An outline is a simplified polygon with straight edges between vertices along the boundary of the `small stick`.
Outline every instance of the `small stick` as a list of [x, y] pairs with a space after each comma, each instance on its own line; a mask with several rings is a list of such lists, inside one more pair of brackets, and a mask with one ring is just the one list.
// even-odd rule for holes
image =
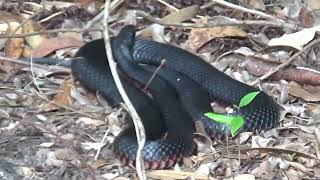
[[[39, 68], [43, 69], [48, 70], [48, 66], [50, 70], [54, 70], [63, 72], [67, 73], [71, 73], [71, 70], [68, 68], [57, 66], [51, 66], [45, 65], [34, 63], [33, 62], [33, 67]], [[14, 63], [23, 65], [27, 66], [31, 66], [31, 62], [23, 60], [16, 59], [0, 56], [0, 61], [4, 61]]]
[[[250, 9], [237, 5], [236, 5], [232, 3], [227, 2], [223, 0], [212, 0], [212, 3], [215, 3], [219, 4], [226, 7], [237, 10], [248, 13], [263, 17], [263, 18], [268, 19], [275, 21], [282, 22], [280, 23], [285, 23], [285, 21], [274, 16], [267, 14], [263, 12], [252, 9]], [[211, 4], [213, 5], [215, 4]]]
[[76, 28], [66, 29], [62, 28], [60, 29], [46, 30], [42, 31], [29, 33], [21, 34], [0, 34], [0, 39], [3, 38], [22, 38], [36, 35], [43, 34], [59, 33], [62, 32], [78, 32], [78, 33], [94, 31], [102, 31], [102, 29], [100, 28]]
[[232, 20], [224, 22], [217, 21], [213, 22], [209, 22], [205, 24], [201, 23], [202, 24], [192, 23], [166, 23], [164, 22], [160, 19], [155, 18], [146, 13], [147, 12], [137, 10], [136, 13], [137, 15], [141, 16], [147, 20], [151, 22], [159, 24], [165, 26], [171, 26], [189, 28], [204, 28], [208, 27], [225, 26], [253, 26], [260, 25], [278, 27], [291, 29], [295, 30], [299, 28], [294, 24], [285, 23], [277, 21], [259, 20], [242, 20], [244, 21], [238, 20]]
[[138, 148], [136, 158], [136, 169], [139, 179], [144, 180], [146, 179], [145, 171], [144, 167], [144, 163], [143, 159], [142, 152], [146, 139], [145, 131], [143, 125], [139, 116], [131, 102], [125, 91], [123, 87], [116, 68], [116, 64], [113, 58], [108, 29], [108, 22], [109, 12], [110, 0], [105, 0], [104, 16], [103, 20], [105, 45], [107, 57], [113, 78], [121, 96], [125, 103], [128, 109], [133, 121], [135, 128], [137, 138]]
[[163, 68], [163, 64], [164, 65], [166, 60], [164, 58], [161, 62], [161, 64], [160, 64], [152, 75], [151, 77], [143, 89], [143, 91], [145, 91], [151, 82], [154, 78], [155, 76], [161, 68], [162, 66]]

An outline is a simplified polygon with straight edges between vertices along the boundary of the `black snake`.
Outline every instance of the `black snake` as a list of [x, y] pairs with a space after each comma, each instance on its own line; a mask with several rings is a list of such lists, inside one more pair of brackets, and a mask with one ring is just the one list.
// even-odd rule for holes
[[[122, 80], [125, 90], [141, 118], [146, 129], [147, 141], [143, 151], [146, 168], [153, 169], [161, 169], [171, 167], [183, 157], [191, 154], [194, 148], [193, 139], [194, 128], [193, 121], [200, 120], [211, 138], [225, 139], [225, 134], [230, 131], [227, 125], [215, 122], [207, 118], [204, 114], [211, 111], [210, 101], [214, 98], [228, 105], [238, 105], [242, 97], [251, 92], [255, 92], [259, 90], [231, 78], [213, 67], [197, 56], [177, 47], [143, 39], [135, 38], [135, 30], [133, 26], [125, 26], [117, 36], [111, 39], [113, 54], [121, 70]], [[84, 86], [91, 90], [98, 91], [115, 107], [123, 101], [113, 81], [107, 62], [103, 38], [86, 44], [78, 52], [71, 65], [73, 74]], [[261, 91], [250, 104], [238, 110], [237, 114], [244, 116], [245, 122], [240, 131], [259, 131], [275, 127], [279, 120], [279, 106], [272, 98]], [[135, 155], [137, 147], [133, 124], [129, 123], [128, 127], [114, 140], [114, 152], [125, 164], [134, 165]], [[164, 65], [159, 71], [148, 86], [149, 91], [153, 97], [148, 96], [125, 78], [132, 78], [142, 85], [146, 85], [155, 70], [165, 59]], [[165, 139], [160, 137], [166, 132]]]

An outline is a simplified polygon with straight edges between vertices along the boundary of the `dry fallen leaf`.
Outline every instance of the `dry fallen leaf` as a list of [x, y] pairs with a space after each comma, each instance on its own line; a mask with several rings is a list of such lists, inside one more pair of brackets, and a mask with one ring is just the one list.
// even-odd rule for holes
[[208, 179], [208, 176], [200, 174], [201, 173], [191, 172], [185, 172], [170, 170], [157, 170], [147, 173], [147, 175], [149, 178], [160, 179], [186, 179], [188, 177], [192, 177], [194, 179], [204, 180]]
[[66, 81], [63, 83], [61, 85], [59, 89], [59, 93], [56, 95], [52, 101], [42, 106], [41, 109], [42, 112], [46, 112], [56, 110], [60, 107], [58, 106], [67, 106], [72, 104], [73, 100], [73, 99], [70, 94], [71, 89], [74, 87], [74, 83], [73, 80], [69, 79], [71, 80]]
[[46, 161], [45, 162], [46, 165], [50, 165], [54, 166], [59, 167], [63, 164], [63, 161], [62, 160], [58, 160], [55, 155], [55, 152], [51, 151], [49, 152], [48, 152]]
[[105, 124], [107, 123], [101, 120], [98, 120], [92, 119], [88, 117], [80, 117], [77, 122], [81, 122], [87, 125], [100, 126]]
[[316, 32], [320, 31], [320, 25], [319, 25], [312, 28], [307, 28], [297, 32], [290, 34], [285, 34], [279, 38], [274, 38], [269, 41], [268, 45], [271, 46], [290, 46], [300, 50], [304, 47], [303, 46], [310, 42], [314, 37], [316, 33]]
[[22, 167], [24, 166], [20, 167], [22, 166], [18, 167], [16, 171], [17, 173], [25, 178], [32, 178], [32, 177], [34, 173], [34, 169], [29, 167]]
[[308, 7], [314, 10], [319, 10], [320, 8], [320, 1], [318, 0], [308, 0]]
[[96, 170], [97, 169], [104, 166], [108, 164], [107, 161], [101, 159], [97, 159], [97, 160], [90, 164], [90, 168], [91, 167]]
[[[294, 96], [299, 97], [305, 100], [306, 101], [315, 102], [320, 101], [320, 86], [314, 86], [311, 92], [305, 89], [301, 86], [298, 84], [294, 82], [290, 82], [289, 85], [289, 94], [293, 95]], [[309, 87], [310, 89], [310, 86]]]
[[[47, 35], [45, 34], [38, 34], [40, 35], [29, 36], [25, 37], [26, 42], [32, 49], [37, 48], [38, 48], [45, 39], [47, 39]], [[23, 32], [24, 34], [38, 32], [42, 30], [44, 28], [41, 25], [34, 21], [30, 21], [25, 24], [24, 24], [23, 28]]]
[[[19, 58], [21, 56], [23, 49], [22, 50], [22, 45], [24, 41], [24, 39], [22, 38], [11, 38], [6, 42], [5, 49], [5, 53], [6, 57], [15, 58]], [[17, 22], [12, 22], [10, 23], [9, 24], [9, 31], [12, 32], [21, 25]], [[22, 29], [20, 27], [16, 32], [16, 34], [20, 34], [22, 33]]]
[[309, 27], [309, 28], [313, 26], [314, 24], [314, 17], [312, 16], [313, 12], [314, 11], [312, 11], [308, 8], [302, 7], [300, 11], [299, 16], [298, 18], [301, 23], [303, 27]]
[[195, 28], [191, 30], [189, 37], [186, 43], [187, 43], [187, 47], [193, 52], [195, 52], [201, 47], [208, 42], [215, 38], [222, 37], [246, 37], [247, 33], [239, 27], [235, 26], [224, 26], [223, 27], [219, 27], [199, 28]]
[[[23, 50], [22, 46], [23, 48], [24, 39], [22, 38], [11, 38], [7, 40], [5, 44], [4, 51], [6, 57], [17, 59], [17, 58], [21, 57]], [[18, 71], [22, 66], [15, 64], [7, 62], [1, 62], [0, 65], [0, 69], [5, 72], [7, 73], [11, 73], [12, 74]], [[20, 26], [20, 23], [16, 22], [11, 22], [9, 23], [8, 32], [10, 33], [14, 31], [15, 31], [16, 28]], [[20, 27], [16, 32], [16, 34], [20, 34], [22, 33], [22, 29]]]
[[182, 22], [188, 20], [189, 20], [194, 17], [198, 13], [199, 9], [199, 7], [198, 5], [194, 5], [182, 9], [176, 12], [173, 12], [162, 18], [162, 21], [169, 24]]
[[[187, 7], [180, 10], [176, 12], [173, 12], [162, 18], [162, 21], [165, 23], [179, 23], [188, 20], [192, 19], [197, 13], [199, 9], [199, 6], [197, 5], [192, 5], [194, 6]], [[164, 26], [157, 24], [153, 24], [139, 32], [139, 34], [143, 37], [151, 37], [152, 35], [153, 40], [160, 42], [165, 42], [163, 41], [164, 31]]]
[[78, 40], [72, 37], [57, 37], [55, 38], [45, 39], [37, 49], [33, 50], [32, 55], [32, 57], [43, 57], [51, 53], [56, 50], [69, 47], [79, 47], [83, 46], [84, 42]]
[[258, 177], [264, 179], [268, 179], [272, 174], [272, 169], [271, 165], [269, 161], [265, 161], [261, 163], [260, 166], [252, 170], [251, 173], [252, 174], [256, 177]]

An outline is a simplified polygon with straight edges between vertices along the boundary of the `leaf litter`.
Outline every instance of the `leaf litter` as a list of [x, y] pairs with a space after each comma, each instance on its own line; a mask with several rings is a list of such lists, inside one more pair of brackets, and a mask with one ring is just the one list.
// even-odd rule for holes
[[[1, 61], [0, 72], [1, 89], [0, 107], [0, 178], [23, 179], [33, 178], [38, 179], [136, 179], [135, 171], [121, 165], [112, 153], [110, 146], [115, 136], [120, 133], [125, 124], [126, 115], [117, 109], [112, 109], [94, 93], [85, 91], [77, 84], [73, 84], [69, 75], [56, 73], [46, 76], [27, 67]], [[215, 20], [230, 22], [230, 18], [237, 20], [262, 20], [259, 16], [212, 3], [208, 0], [198, 1], [194, 0], [180, 1], [175, 0], [159, 1], [148, 0], [139, 2], [120, 2], [116, 13], [111, 15], [111, 33], [116, 34], [123, 24], [127, 24], [135, 20], [142, 36], [179, 46], [205, 58], [207, 62], [219, 67], [229, 75], [248, 84], [287, 60], [293, 54], [319, 37], [319, 2], [310, 0], [307, 4], [299, 3], [291, 4], [287, 1], [280, 1], [276, 4], [272, 1], [251, 0], [247, 1], [229, 1], [243, 7], [264, 12], [297, 25], [298, 29], [294, 30], [281, 27], [270, 27], [263, 24], [252, 26], [224, 26], [200, 28], [167, 27], [139, 18], [134, 14], [134, 10], [144, 11], [155, 17], [160, 18], [166, 23], [184, 23], [205, 24]], [[233, 139], [223, 142], [207, 139], [204, 134], [197, 137], [198, 152], [173, 169], [147, 172], [147, 176], [152, 179], [185, 179], [189, 177], [197, 179], [320, 179], [319, 154], [320, 139], [319, 124], [320, 111], [319, 98], [319, 84], [313, 83], [318, 81], [319, 45], [315, 44], [287, 67], [281, 69], [268, 79], [260, 81], [259, 88], [276, 98], [284, 110], [279, 127], [259, 134], [241, 133]], [[28, 33], [70, 27], [82, 28], [99, 13], [102, 1], [87, 1], [77, 0], [73, 2], [54, 2], [46, 1], [47, 5], [45, 11], [37, 12], [40, 4], [25, 1], [19, 4], [14, 2], [0, 4], [0, 11], [4, 18], [0, 25], [2, 34], [10, 34], [15, 28], [21, 27], [15, 34]], [[62, 32], [53, 34], [16, 38], [4, 41], [3, 56], [14, 59], [30, 56], [35, 49], [38, 57], [48, 57], [69, 58], [79, 46], [88, 41], [91, 36], [96, 38], [99, 34], [84, 31], [76, 34]], [[25, 26], [20, 26], [24, 19], [38, 12]], [[52, 70], [48, 67], [45, 71], [49, 74]], [[65, 38], [67, 43], [58, 43]], [[132, 16], [120, 17], [126, 13]], [[46, 44], [43, 49], [39, 48], [42, 44]], [[97, 155], [97, 148], [101, 150]]]

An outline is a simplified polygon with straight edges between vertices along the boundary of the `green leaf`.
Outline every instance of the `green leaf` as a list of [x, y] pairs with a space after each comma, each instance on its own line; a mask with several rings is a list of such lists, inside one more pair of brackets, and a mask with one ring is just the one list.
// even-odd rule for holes
[[209, 112], [204, 114], [204, 115], [216, 122], [224, 124], [228, 126], [231, 131], [231, 134], [233, 138], [238, 132], [239, 130], [243, 125], [244, 123], [244, 118], [242, 116], [238, 115], [233, 116], [231, 115], [216, 114], [216, 113]]
[[239, 105], [239, 108], [241, 108], [251, 103], [256, 96], [261, 92], [259, 91], [255, 91], [257, 92], [252, 92], [247, 94], [241, 98]]

